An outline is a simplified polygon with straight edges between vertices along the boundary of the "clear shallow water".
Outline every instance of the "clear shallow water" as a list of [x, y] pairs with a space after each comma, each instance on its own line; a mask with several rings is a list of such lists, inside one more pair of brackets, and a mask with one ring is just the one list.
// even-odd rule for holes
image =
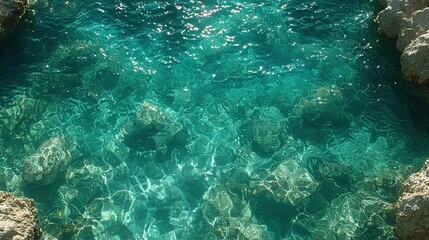
[[[414, 98], [400, 76], [398, 58], [393, 43], [385, 41], [376, 34], [374, 19], [379, 7], [367, 1], [162, 1], [142, 1], [72, 2], [36, 1], [15, 31], [0, 41], [0, 124], [1, 189], [36, 199], [45, 239], [393, 239], [391, 206], [396, 200], [401, 182], [420, 167], [429, 153], [427, 146], [429, 123], [426, 105]], [[44, 155], [37, 155], [38, 149], [53, 142], [65, 163], [51, 176], [53, 183], [46, 185], [28, 177]]]

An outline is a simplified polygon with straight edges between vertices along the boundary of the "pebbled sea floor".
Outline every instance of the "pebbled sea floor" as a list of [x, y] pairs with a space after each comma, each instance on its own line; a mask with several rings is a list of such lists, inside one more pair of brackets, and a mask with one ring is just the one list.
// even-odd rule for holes
[[44, 239], [148, 239], [152, 240], [199, 239], [394, 239], [393, 227], [395, 220], [393, 206], [399, 195], [402, 182], [412, 173], [418, 170], [429, 155], [429, 105], [419, 100], [401, 77], [399, 59], [394, 44], [378, 34], [374, 19], [381, 7], [369, 0], [265, 1], [210, 0], [206, 1], [137, 1], [133, 0], [79, 1], [38, 0], [33, 2], [18, 27], [0, 40], [0, 189], [35, 199]]

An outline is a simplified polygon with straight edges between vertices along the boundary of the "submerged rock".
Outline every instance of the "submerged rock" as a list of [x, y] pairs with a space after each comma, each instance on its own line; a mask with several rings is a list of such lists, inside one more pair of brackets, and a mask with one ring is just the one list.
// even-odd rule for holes
[[7, 31], [13, 29], [19, 21], [21, 17], [24, 13], [26, 9], [28, 2], [27, 0], [0, 0], [0, 34], [2, 34]]
[[260, 224], [252, 214], [251, 208], [249, 207], [249, 203], [245, 201], [236, 194], [231, 193], [220, 185], [218, 185], [210, 188], [204, 195], [204, 201], [201, 206], [201, 212], [204, 224], [201, 230], [206, 237], [205, 239], [267, 239], [265, 240], [273, 239], [273, 234], [269, 231], [265, 225]]
[[283, 133], [283, 129], [279, 124], [272, 121], [261, 120], [254, 124], [253, 129], [253, 143], [255, 148], [260, 150], [265, 153], [272, 153], [276, 151], [282, 145], [283, 137], [282, 138]]
[[242, 141], [246, 144], [250, 143], [254, 151], [259, 155], [264, 156], [268, 154], [272, 154], [282, 146], [287, 138], [287, 133], [285, 124], [285, 119], [282, 114], [277, 108], [273, 107], [267, 108], [255, 108], [247, 118], [245, 121], [241, 122], [240, 121], [239, 130], [242, 137]]
[[301, 100], [297, 107], [297, 114], [301, 117], [303, 125], [307, 128], [320, 129], [327, 128], [325, 127], [335, 128], [347, 126], [349, 124], [349, 120], [346, 114], [345, 107], [345, 102], [342, 94], [340, 90], [336, 88], [328, 88], [322, 87], [317, 89], [314, 93]]
[[12, 106], [5, 108], [0, 109], [0, 134], [9, 140], [13, 139], [22, 138], [23, 132], [27, 129], [33, 124], [39, 120], [46, 110], [48, 105], [46, 102], [40, 100], [27, 97], [23, 95], [21, 96], [17, 96]]
[[342, 239], [346, 240], [359, 239], [393, 239], [392, 232], [390, 225], [390, 213], [391, 211], [389, 203], [385, 202], [379, 198], [364, 192], [342, 194], [332, 201], [329, 208], [322, 212], [312, 215], [300, 214], [294, 222], [293, 227], [295, 230], [306, 231], [310, 239]]
[[267, 176], [262, 179], [253, 180], [250, 182], [251, 192], [254, 196], [265, 196], [278, 202], [282, 202], [294, 206], [299, 206], [314, 192], [318, 189], [319, 185], [307, 170], [303, 168], [296, 162], [292, 159], [285, 159], [272, 170], [267, 173]]
[[0, 191], [0, 238], [5, 240], [9, 239], [18, 240], [32, 240], [36, 238], [41, 236], [41, 232], [38, 226], [38, 219], [36, 211], [34, 202], [32, 199], [24, 198], [18, 198], [10, 193]]
[[176, 135], [184, 128], [180, 123], [176, 122], [171, 113], [155, 104], [145, 101], [141, 106], [141, 108], [136, 112], [134, 117], [130, 118], [127, 122], [125, 122], [121, 129], [121, 134], [124, 139], [124, 143], [131, 149], [155, 150], [163, 152], [167, 151], [167, 144], [173, 140]]
[[52, 138], [45, 142], [40, 145], [35, 154], [32, 155], [25, 159], [24, 167], [23, 172], [23, 177], [26, 182], [31, 184], [40, 185], [48, 185], [53, 183], [60, 177], [62, 173], [65, 169], [70, 163], [72, 159], [71, 153], [67, 148], [65, 140], [63, 136], [58, 136]]
[[410, 176], [404, 184], [403, 187], [403, 192], [395, 206], [397, 211], [396, 218], [396, 222], [394, 230], [397, 235], [400, 239], [429, 239], [429, 165], [429, 161], [426, 161], [424, 167], [418, 172]]

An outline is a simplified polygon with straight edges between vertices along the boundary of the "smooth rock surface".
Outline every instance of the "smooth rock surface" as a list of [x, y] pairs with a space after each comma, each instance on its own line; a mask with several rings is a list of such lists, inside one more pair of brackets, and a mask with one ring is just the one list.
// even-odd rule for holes
[[0, 34], [1, 34], [15, 27], [21, 17], [24, 13], [28, 2], [27, 0], [0, 0]]
[[31, 240], [41, 236], [41, 232], [38, 226], [38, 219], [35, 208], [34, 202], [32, 199], [24, 198], [18, 198], [10, 193], [0, 191], [0, 240]]
[[429, 239], [429, 165], [429, 161], [426, 161], [424, 167], [418, 172], [410, 176], [404, 184], [403, 187], [403, 192], [396, 205], [397, 214], [396, 219], [396, 224], [394, 230], [397, 235], [400, 239], [418, 239], [420, 240]]

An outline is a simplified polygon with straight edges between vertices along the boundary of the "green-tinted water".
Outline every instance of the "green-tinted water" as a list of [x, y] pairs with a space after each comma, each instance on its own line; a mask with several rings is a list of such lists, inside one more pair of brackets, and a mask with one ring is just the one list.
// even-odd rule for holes
[[145, 1], [65, 2], [41, 0], [33, 3], [18, 28], [0, 41], [0, 188], [36, 199], [45, 239], [372, 239], [393, 239], [394, 216], [390, 210], [397, 197], [402, 181], [421, 166], [429, 151], [427, 147], [429, 124], [428, 107], [414, 97], [400, 76], [398, 58], [393, 45], [376, 34], [375, 14], [379, 10], [375, 3], [363, 0], [271, 1]]

